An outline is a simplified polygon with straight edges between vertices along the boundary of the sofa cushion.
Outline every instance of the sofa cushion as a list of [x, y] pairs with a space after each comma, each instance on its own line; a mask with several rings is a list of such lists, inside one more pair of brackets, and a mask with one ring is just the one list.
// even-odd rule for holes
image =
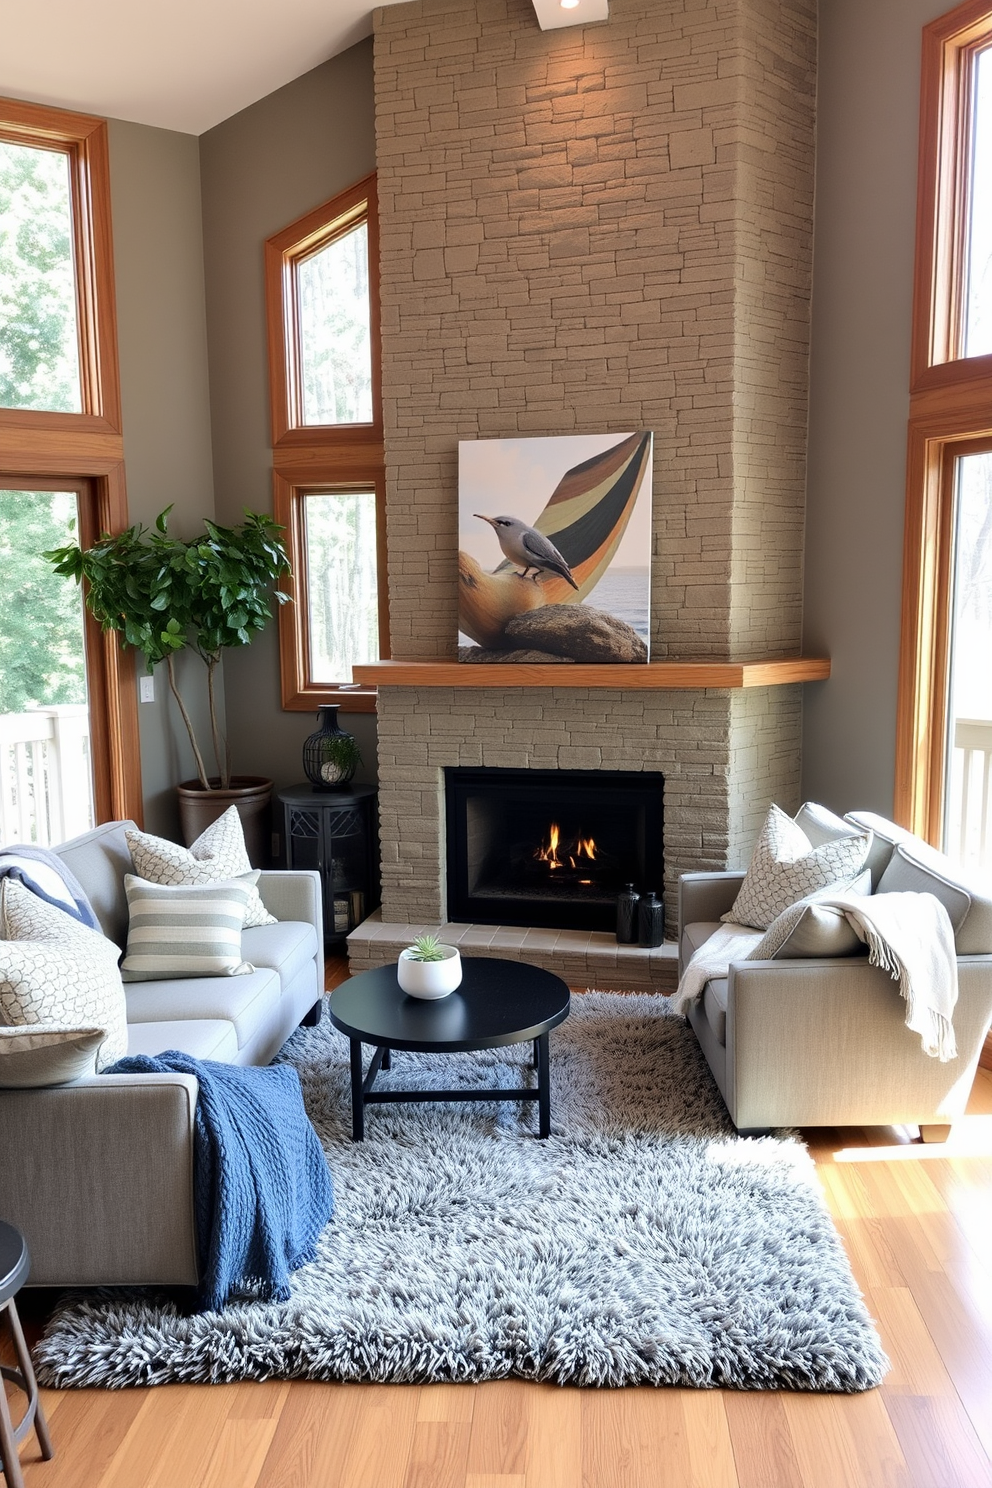
[[863, 868], [872, 839], [870, 832], [859, 832], [812, 847], [806, 833], [774, 804], [768, 813], [739, 893], [730, 911], [721, 917], [725, 921], [766, 929], [781, 912], [798, 900], [819, 889], [852, 880]]
[[132, 821], [105, 824], [55, 849], [82, 885], [106, 936], [123, 949], [127, 938], [128, 912], [123, 883], [124, 875], [133, 868], [126, 838], [127, 829], [136, 830]]
[[865, 811], [853, 811], [845, 815], [845, 820], [862, 830], [870, 830], [872, 834], [872, 843], [865, 865], [872, 874], [873, 892], [877, 892], [878, 885], [896, 844], [903, 842], [912, 843], [920, 841], [912, 833], [876, 813]]
[[318, 948], [315, 929], [309, 922], [284, 921], [245, 930], [242, 936], [242, 953], [249, 962], [256, 967], [270, 968], [278, 972], [283, 989], [289, 986], [305, 966], [316, 957]]
[[[281, 995], [279, 977], [272, 969], [264, 968], [243, 976], [163, 980], [129, 983], [126, 989], [129, 1026], [144, 1023], [178, 1023], [182, 1021], [225, 1020], [236, 1030], [236, 1047], [240, 1049], [250, 1041], [272, 1015]], [[189, 1052], [185, 1044], [177, 1045]]]
[[702, 1001], [704, 1014], [710, 1027], [721, 1046], [726, 1046], [726, 1024], [729, 984], [728, 978], [715, 978], [707, 982], [704, 989]]
[[[198, 885], [239, 878], [251, 872], [252, 866], [245, 847], [243, 830], [236, 806], [231, 806], [197, 838], [188, 849], [175, 843], [131, 828], [126, 835], [135, 870], [139, 876], [154, 883], [169, 885]], [[249, 927], [273, 923], [272, 919], [254, 886], [244, 924]]]
[[940, 900], [947, 912], [956, 936], [967, 918], [972, 902], [970, 893], [942, 869], [951, 867], [945, 858], [934, 850], [926, 854], [922, 841], [914, 844], [897, 844], [878, 885], [877, 893], [900, 892], [930, 893]]
[[18, 881], [5, 878], [0, 891], [0, 922], [5, 939], [0, 941], [0, 1020], [10, 1025], [43, 1024], [77, 1030], [83, 1027], [101, 1027], [106, 1035], [96, 1056], [97, 1071], [124, 1055], [127, 1041], [125, 999], [117, 962], [119, 953], [116, 944], [35, 895]]
[[253, 968], [243, 959], [241, 945], [242, 931], [251, 893], [256, 893], [257, 871], [240, 879], [197, 885], [169, 885], [150, 883], [129, 873], [124, 879], [130, 914], [127, 949], [120, 971], [125, 982], [188, 977], [237, 976], [250, 973]]
[[31, 1025], [20, 1027], [0, 1026], [0, 1088], [38, 1088], [64, 1084], [95, 1073], [95, 1056], [106, 1036], [103, 1028], [84, 1028], [72, 1029], [58, 1026]]
[[181, 1021], [143, 1022], [129, 1025], [127, 1055], [158, 1055], [172, 1048], [200, 1059], [236, 1063], [238, 1051], [237, 1034], [232, 1024], [222, 1019], [188, 1019]]

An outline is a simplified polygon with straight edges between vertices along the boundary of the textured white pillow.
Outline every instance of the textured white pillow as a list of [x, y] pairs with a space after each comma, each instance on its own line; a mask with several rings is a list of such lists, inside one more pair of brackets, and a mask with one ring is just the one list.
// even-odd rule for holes
[[103, 1029], [89, 1028], [72, 1029], [46, 1025], [33, 1025], [22, 1027], [0, 1026], [0, 1088], [36, 1088], [63, 1084], [94, 1073], [96, 1055], [106, 1036]]
[[872, 833], [868, 831], [825, 842], [814, 848], [801, 828], [774, 804], [769, 811], [739, 893], [730, 911], [721, 917], [725, 921], [767, 929], [775, 918], [797, 901], [829, 885], [850, 882], [863, 868], [872, 840]]
[[[167, 885], [201, 885], [237, 879], [253, 871], [245, 846], [242, 824], [236, 808], [232, 805], [187, 848], [165, 839], [132, 829], [125, 833], [137, 876], [151, 883]], [[252, 887], [244, 928], [276, 923], [275, 917], [266, 910], [256, 888]]]
[[124, 884], [129, 910], [129, 926], [126, 953], [121, 965], [121, 977], [127, 982], [250, 974], [256, 969], [241, 957], [241, 937], [251, 893], [256, 891], [257, 871], [238, 879], [198, 885], [160, 885], [125, 873]]
[[118, 966], [119, 948], [99, 932], [80, 924], [59, 908], [51, 906], [16, 881], [9, 878], [3, 881], [0, 916], [4, 938], [0, 943], [0, 1019], [11, 1026], [43, 1025], [68, 1029], [99, 1028], [106, 1033], [95, 1060], [99, 1071], [127, 1053], [128, 1040], [125, 997]]

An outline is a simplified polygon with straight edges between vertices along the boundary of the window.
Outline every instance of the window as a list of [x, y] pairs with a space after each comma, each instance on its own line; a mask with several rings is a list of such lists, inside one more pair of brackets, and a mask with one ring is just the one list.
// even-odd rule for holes
[[383, 451], [379, 354], [378, 249], [374, 176], [368, 178], [289, 226], [266, 243], [266, 261], [275, 517], [285, 527], [293, 574], [286, 586], [295, 603], [282, 607], [279, 614], [283, 707], [311, 711], [321, 702], [335, 701], [354, 711], [374, 711], [376, 692], [352, 684], [352, 666], [388, 656], [388, 619], [386, 610]]
[[9, 570], [3, 585], [12, 636], [26, 619], [19, 644], [0, 648], [0, 722], [6, 735], [0, 765], [5, 821], [16, 809], [19, 832], [36, 840], [73, 834], [91, 814], [99, 821], [142, 814], [134, 661], [81, 612], [78, 592], [69, 594], [37, 555], [60, 525], [72, 520], [84, 543], [127, 525], [117, 359], [106, 124], [97, 118], [0, 99], [0, 566]]

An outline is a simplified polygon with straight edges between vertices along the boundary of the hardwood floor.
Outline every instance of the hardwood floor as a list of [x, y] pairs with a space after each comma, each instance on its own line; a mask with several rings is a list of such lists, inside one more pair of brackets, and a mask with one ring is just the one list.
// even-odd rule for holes
[[[924, 1147], [899, 1128], [806, 1132], [829, 1204], [894, 1367], [880, 1388], [860, 1396], [638, 1389], [611, 1391], [567, 1389], [510, 1381], [474, 1386], [355, 1386], [296, 1382], [104, 1392], [43, 1392], [57, 1454], [51, 1463], [41, 1463], [33, 1439], [21, 1449], [26, 1488], [325, 1488], [992, 1488], [992, 1072], [979, 1070], [967, 1115], [944, 1147]], [[347, 973], [332, 965], [330, 987]]]

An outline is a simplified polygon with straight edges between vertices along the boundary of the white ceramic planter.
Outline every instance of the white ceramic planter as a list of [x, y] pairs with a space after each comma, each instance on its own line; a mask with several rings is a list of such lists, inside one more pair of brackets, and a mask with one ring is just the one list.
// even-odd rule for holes
[[397, 967], [397, 978], [400, 986], [408, 995], [427, 1000], [436, 1000], [444, 997], [456, 990], [462, 979], [462, 964], [457, 947], [442, 945], [443, 960], [429, 962], [413, 959], [413, 948], [409, 947], [400, 952]]

